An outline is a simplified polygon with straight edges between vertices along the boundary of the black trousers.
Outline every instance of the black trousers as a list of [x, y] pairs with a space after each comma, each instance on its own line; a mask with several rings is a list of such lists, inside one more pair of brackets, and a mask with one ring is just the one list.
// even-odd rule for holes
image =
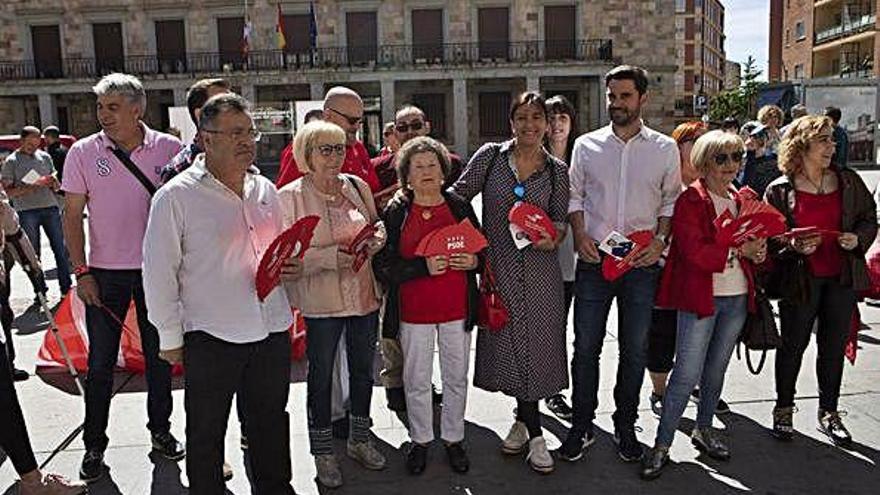
[[[172, 408], [171, 381], [171, 366], [158, 357], [159, 347], [158, 333], [148, 319], [140, 270], [113, 270], [91, 269], [98, 284], [101, 302], [122, 322], [133, 298], [135, 305], [146, 367], [148, 428], [152, 433], [161, 433], [169, 431]], [[104, 309], [94, 306], [86, 306], [87, 329], [89, 340], [89, 350], [86, 395], [86, 411], [83, 438], [87, 449], [105, 450], [109, 440], [105, 433], [108, 424], [114, 374], [119, 350], [122, 328]]]
[[814, 323], [818, 319], [816, 336], [817, 348], [816, 372], [819, 389], [819, 407], [826, 411], [837, 411], [844, 363], [845, 347], [856, 302], [856, 295], [851, 287], [842, 286], [835, 277], [820, 278], [810, 277], [810, 300], [807, 305], [795, 304], [782, 299], [779, 305], [780, 312], [782, 347], [776, 351], [775, 372], [777, 398], [776, 407], [789, 407], [794, 405], [795, 389], [804, 353], [809, 344]]
[[648, 347], [646, 365], [647, 370], [654, 373], [670, 373], [673, 367], [676, 344], [678, 310], [653, 308], [652, 313], [651, 326], [648, 336]]
[[11, 283], [10, 271], [12, 270], [14, 263], [12, 256], [5, 248], [2, 252], [2, 262], [4, 266], [5, 279], [0, 284], [0, 324], [4, 333], [6, 351], [8, 355], [8, 366], [11, 370], [14, 367], [15, 353], [12, 335], [12, 327], [14, 319], [14, 314], [9, 303], [9, 299], [11, 294]]
[[247, 419], [246, 432], [248, 438], [251, 475], [254, 494], [278, 495], [294, 493], [290, 483], [292, 477], [289, 441], [289, 419], [286, 409], [289, 390], [290, 368], [290, 346], [287, 332], [274, 333], [262, 341], [245, 344], [234, 344], [216, 338], [204, 332], [187, 332], [184, 338], [186, 434], [187, 440], [187, 474], [192, 495], [219, 495], [225, 492], [222, 470], [226, 427], [234, 393], [240, 393]]
[[14, 386], [10, 370], [10, 365], [7, 355], [6, 349], [0, 346], [0, 446], [12, 462], [17, 474], [23, 474], [37, 469], [37, 463], [29, 439], [23, 415]]

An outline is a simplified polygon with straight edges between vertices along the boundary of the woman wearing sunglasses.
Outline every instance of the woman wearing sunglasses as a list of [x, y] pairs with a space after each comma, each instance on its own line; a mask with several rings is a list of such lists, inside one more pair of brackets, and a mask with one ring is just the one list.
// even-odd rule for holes
[[818, 427], [834, 444], [845, 445], [851, 443], [851, 436], [842, 423], [838, 402], [844, 363], [844, 352], [858, 292], [870, 288], [870, 283], [864, 256], [877, 234], [877, 215], [873, 198], [859, 175], [851, 169], [835, 167], [832, 162], [835, 146], [832, 121], [829, 117], [807, 116], [794, 120], [780, 146], [779, 165], [784, 175], [767, 187], [766, 200], [786, 215], [790, 227], [818, 227], [818, 233], [793, 238], [787, 243], [771, 243], [775, 273], [782, 275], [774, 288], [782, 297], [779, 304], [782, 346], [776, 353], [775, 372], [777, 400], [773, 413], [773, 435], [782, 440], [792, 440], [795, 387], [805, 351], [809, 344], [815, 323], [817, 348], [816, 369], [819, 392]]
[[683, 192], [676, 202], [672, 223], [672, 242], [660, 284], [657, 301], [659, 307], [678, 309], [675, 362], [663, 400], [661, 417], [654, 446], [644, 458], [640, 475], [645, 479], [657, 479], [669, 458], [669, 449], [692, 390], [699, 382], [701, 399], [698, 406], [696, 425], [692, 433], [692, 443], [712, 458], [725, 460], [731, 457], [726, 442], [712, 427], [712, 419], [723, 387], [725, 372], [749, 310], [754, 305], [753, 263], [762, 263], [766, 256], [766, 239], [749, 240], [738, 248], [716, 242], [714, 220], [726, 211], [737, 216], [741, 198], [732, 184], [741, 167], [745, 153], [744, 143], [738, 136], [718, 130], [706, 133], [695, 141], [691, 154], [691, 160], [700, 177]]
[[[480, 328], [477, 339], [474, 384], [485, 390], [502, 392], [517, 400], [517, 417], [501, 448], [504, 453], [514, 455], [528, 450], [528, 463], [535, 470], [544, 473], [553, 471], [554, 463], [542, 435], [538, 401], [568, 387], [568, 369], [565, 343], [565, 314], [562, 277], [556, 248], [564, 236], [569, 196], [569, 183], [566, 164], [546, 152], [542, 141], [549, 125], [544, 100], [537, 92], [524, 92], [515, 99], [508, 115], [514, 139], [501, 143], [487, 143], [476, 152], [453, 189], [458, 194], [468, 200], [481, 193], [484, 230], [489, 241], [488, 256], [500, 293], [509, 313], [509, 323], [497, 333]], [[520, 249], [515, 243], [507, 216], [511, 208], [521, 200], [540, 207], [554, 223], [556, 231]]]
[[367, 469], [378, 470], [385, 468], [385, 458], [370, 441], [370, 408], [373, 380], [373, 366], [377, 336], [380, 295], [368, 260], [359, 267], [349, 248], [352, 241], [365, 227], [373, 223], [378, 229], [366, 242], [366, 252], [370, 258], [384, 246], [385, 230], [377, 215], [369, 186], [361, 179], [341, 172], [346, 149], [346, 133], [337, 125], [322, 120], [307, 124], [297, 132], [294, 142], [295, 160], [304, 176], [281, 188], [279, 192], [286, 227], [306, 216], [315, 215], [321, 217], [304, 257], [302, 277], [286, 286], [290, 300], [299, 307], [305, 318], [307, 330], [307, 354], [309, 362], [307, 392], [310, 450], [315, 460], [318, 481], [326, 487], [339, 487], [343, 481], [339, 464], [333, 453], [331, 421], [331, 397], [333, 368], [340, 336], [344, 334], [348, 359], [350, 391], [350, 421], [347, 454]]

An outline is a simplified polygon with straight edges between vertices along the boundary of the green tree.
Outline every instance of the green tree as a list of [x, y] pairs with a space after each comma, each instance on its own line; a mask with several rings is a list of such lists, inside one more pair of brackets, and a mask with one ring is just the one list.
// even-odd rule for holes
[[761, 75], [761, 71], [757, 68], [754, 58], [749, 56], [745, 63], [740, 87], [719, 93], [710, 99], [709, 112], [709, 119], [717, 121], [730, 117], [735, 117], [741, 122], [753, 119], [756, 112], [756, 104], [758, 93], [761, 87], [768, 83], [756, 80]]

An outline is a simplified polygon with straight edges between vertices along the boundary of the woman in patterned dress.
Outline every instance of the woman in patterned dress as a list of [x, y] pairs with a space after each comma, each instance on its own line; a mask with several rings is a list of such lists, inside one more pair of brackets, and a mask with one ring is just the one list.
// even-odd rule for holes
[[[510, 316], [507, 326], [494, 333], [482, 328], [478, 331], [474, 382], [476, 386], [489, 391], [500, 391], [517, 399], [517, 418], [502, 445], [503, 453], [517, 454], [529, 448], [528, 463], [536, 471], [549, 473], [555, 466], [542, 434], [537, 402], [568, 387], [568, 378], [565, 339], [565, 317], [562, 276], [557, 256], [557, 247], [564, 235], [569, 192], [569, 183], [566, 165], [545, 151], [541, 143], [549, 125], [543, 99], [537, 92], [527, 92], [520, 95], [512, 105], [509, 118], [514, 138], [501, 143], [488, 143], [477, 151], [453, 189], [458, 194], [469, 200], [482, 192], [484, 230], [489, 240], [488, 256], [500, 292]], [[519, 200], [532, 203], [545, 211], [556, 226], [556, 238], [546, 237], [521, 249], [516, 248], [509, 226], [508, 212]]]

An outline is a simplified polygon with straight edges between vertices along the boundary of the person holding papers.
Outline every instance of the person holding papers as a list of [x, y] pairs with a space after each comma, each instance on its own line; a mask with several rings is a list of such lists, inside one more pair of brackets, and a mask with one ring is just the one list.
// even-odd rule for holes
[[368, 260], [383, 247], [385, 240], [384, 226], [378, 218], [372, 193], [365, 180], [341, 172], [346, 151], [346, 133], [334, 123], [314, 120], [297, 131], [293, 146], [295, 161], [303, 176], [281, 188], [280, 193], [285, 227], [304, 217], [314, 215], [321, 217], [303, 260], [303, 276], [297, 280], [285, 284], [288, 294], [304, 315], [307, 329], [309, 435], [311, 452], [314, 457], [319, 482], [326, 487], [339, 487], [343, 482], [340, 466], [333, 453], [331, 419], [331, 396], [333, 369], [338, 342], [344, 332], [348, 359], [351, 409], [347, 454], [369, 470], [380, 470], [385, 468], [385, 458], [373, 445], [370, 433], [370, 409], [373, 381], [373, 366], [376, 349], [380, 295]]
[[852, 436], [843, 425], [838, 405], [846, 344], [858, 292], [870, 288], [870, 282], [864, 255], [874, 240], [877, 230], [877, 213], [873, 198], [859, 175], [851, 169], [837, 167], [832, 160], [835, 148], [833, 123], [829, 117], [807, 116], [793, 121], [779, 148], [779, 166], [784, 175], [768, 186], [765, 199], [786, 216], [789, 229], [797, 228], [806, 234], [787, 236], [785, 242], [772, 243], [771, 249], [778, 288], [782, 346], [776, 353], [775, 370], [777, 400], [773, 413], [773, 435], [786, 441], [792, 438], [795, 388], [802, 361], [816, 321], [817, 360], [816, 369], [819, 392], [818, 427], [836, 444], [849, 444]]
[[645, 479], [655, 479], [669, 460], [669, 449], [692, 390], [699, 382], [700, 394], [696, 424], [692, 434], [692, 443], [713, 458], [725, 460], [731, 456], [726, 442], [712, 427], [712, 420], [723, 386], [726, 369], [746, 319], [748, 309], [753, 309], [754, 301], [753, 263], [762, 263], [766, 257], [766, 238], [749, 239], [739, 245], [718, 235], [717, 218], [724, 214], [735, 218], [742, 210], [742, 197], [732, 184], [743, 163], [745, 147], [741, 137], [715, 129], [696, 139], [691, 154], [691, 161], [700, 177], [689, 186], [676, 201], [672, 224], [672, 242], [660, 283], [657, 306], [678, 310], [675, 361], [663, 400], [661, 418], [654, 446], [644, 458], [640, 475]]
[[[388, 236], [388, 242], [373, 262], [377, 278], [387, 287], [383, 325], [383, 339], [400, 338], [403, 355], [403, 379], [412, 444], [407, 454], [406, 466], [411, 475], [424, 472], [429, 445], [434, 439], [431, 381], [435, 336], [439, 342], [439, 352], [444, 394], [441, 424], [441, 434], [452, 470], [461, 473], [469, 470], [469, 462], [463, 446], [471, 330], [476, 322], [477, 300], [476, 270], [478, 265], [476, 253], [460, 251], [455, 242], [445, 242], [450, 252], [427, 257], [419, 256], [418, 248], [424, 239], [440, 229], [468, 219], [474, 228], [479, 225], [471, 204], [451, 192], [443, 192], [442, 187], [452, 167], [448, 152], [442, 144], [428, 137], [417, 137], [406, 142], [397, 154], [397, 170], [403, 192], [395, 195], [383, 213]], [[461, 249], [467, 249], [467, 238], [454, 236], [461, 240]]]
[[[255, 128], [246, 99], [228, 92], [209, 99], [202, 109], [199, 132], [205, 152], [192, 165], [164, 185], [153, 198], [143, 246], [143, 280], [149, 319], [158, 329], [160, 357], [172, 364], [186, 364], [185, 399], [189, 490], [194, 495], [223, 493], [224, 439], [233, 396], [240, 393], [245, 410], [253, 493], [292, 494], [288, 415], [285, 409], [288, 401], [290, 366], [290, 347], [287, 329], [294, 322], [285, 291], [277, 287], [263, 300], [259, 300], [255, 281], [262, 256], [282, 231], [282, 214], [277, 192], [269, 180], [248, 170], [253, 163], [260, 134]], [[295, 259], [283, 267], [287, 277], [295, 277], [302, 268]]]

